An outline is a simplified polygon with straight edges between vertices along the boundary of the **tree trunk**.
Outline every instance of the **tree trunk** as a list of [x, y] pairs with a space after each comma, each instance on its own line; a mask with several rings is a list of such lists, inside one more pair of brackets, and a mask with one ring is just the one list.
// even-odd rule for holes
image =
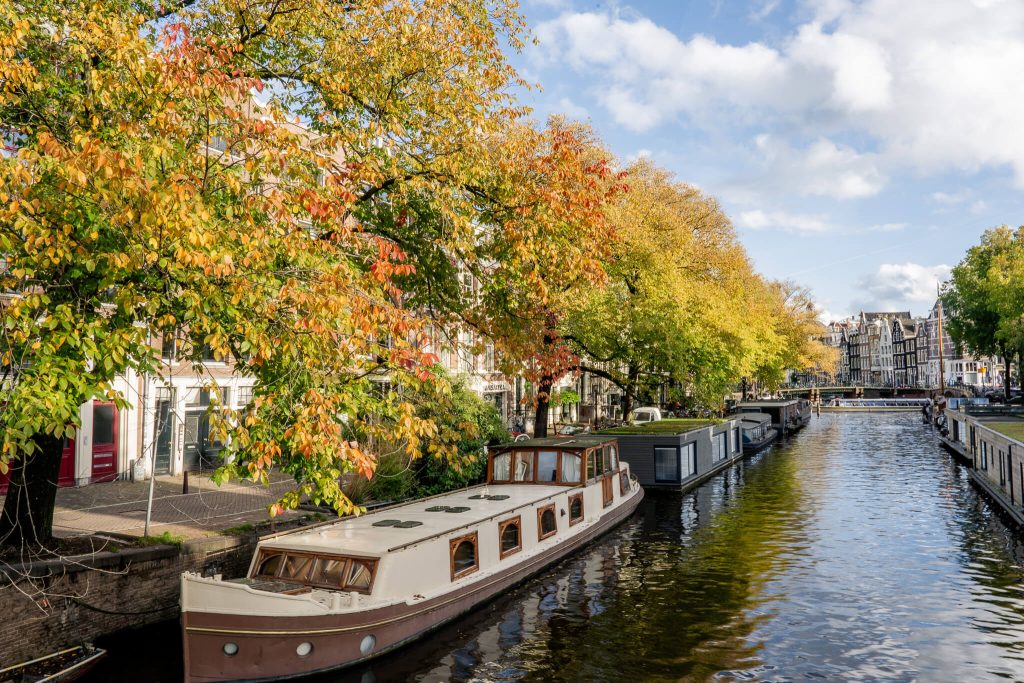
[[1008, 402], [1011, 397], [1011, 387], [1010, 364], [1009, 355], [1004, 347], [1003, 359], [1004, 367], [1003, 381], [1004, 387], [1004, 400]]
[[553, 377], [550, 375], [542, 375], [538, 388], [534, 428], [534, 438], [545, 438], [548, 434], [548, 419], [551, 393], [553, 389]]
[[39, 434], [34, 439], [37, 450], [29, 457], [20, 457], [11, 463], [9, 488], [0, 518], [0, 546], [20, 546], [44, 543], [52, 538], [53, 519], [58, 478], [63, 449], [63, 438]]
[[632, 412], [633, 400], [636, 394], [637, 380], [639, 376], [639, 371], [632, 366], [629, 366], [626, 383], [623, 387], [623, 418], [624, 422], [628, 422], [630, 418], [630, 413]]

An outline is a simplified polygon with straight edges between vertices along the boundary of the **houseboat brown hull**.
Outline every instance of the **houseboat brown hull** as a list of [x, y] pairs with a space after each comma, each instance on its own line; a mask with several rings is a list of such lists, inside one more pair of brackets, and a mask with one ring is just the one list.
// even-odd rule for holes
[[[591, 528], [552, 547], [532, 558], [478, 582], [421, 603], [404, 603], [362, 612], [336, 615], [291, 617], [236, 615], [188, 611], [182, 614], [185, 678], [190, 683], [221, 681], [263, 681], [293, 678], [350, 666], [373, 658], [408, 643], [490, 599], [572, 553], [628, 518], [643, 499], [643, 489], [637, 486], [635, 494]], [[223, 653], [224, 644], [229, 641], [238, 645], [238, 655], [228, 656]], [[374, 636], [373, 650], [364, 655], [360, 648], [368, 636]], [[310, 643], [313, 649], [304, 657], [297, 656], [297, 648], [303, 643]]]

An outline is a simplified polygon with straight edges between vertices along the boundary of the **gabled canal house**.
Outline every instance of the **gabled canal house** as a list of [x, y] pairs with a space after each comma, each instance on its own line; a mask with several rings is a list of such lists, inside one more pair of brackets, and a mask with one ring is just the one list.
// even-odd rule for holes
[[621, 461], [629, 464], [630, 470], [642, 486], [649, 487], [665, 487], [690, 489], [743, 456], [739, 416], [723, 420], [683, 419], [666, 419], [645, 424], [614, 428], [599, 433], [618, 437]]
[[966, 406], [964, 412], [952, 411], [947, 412], [947, 427], [942, 439], [944, 445], [970, 467], [969, 473], [973, 480], [1020, 523], [1024, 525], [1024, 411], [1003, 406]]

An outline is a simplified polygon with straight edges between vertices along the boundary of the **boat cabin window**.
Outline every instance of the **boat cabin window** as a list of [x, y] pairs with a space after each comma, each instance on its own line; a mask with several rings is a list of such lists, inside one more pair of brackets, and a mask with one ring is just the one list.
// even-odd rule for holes
[[600, 450], [595, 449], [588, 452], [588, 470], [587, 474], [588, 478], [592, 478], [598, 476], [600, 467], [599, 463], [600, 457]]
[[616, 447], [612, 445], [608, 447], [610, 455], [610, 470], [614, 471], [618, 469], [618, 460], [617, 451]]
[[542, 540], [555, 534], [557, 530], [557, 521], [556, 519], [554, 505], [550, 505], [545, 507], [538, 509], [538, 539]]
[[583, 494], [581, 493], [569, 497], [569, 525], [571, 526], [583, 520]]
[[304, 553], [289, 553], [270, 550], [263, 550], [252, 578], [274, 579], [318, 587], [370, 593], [376, 568], [376, 561], [372, 560], [334, 556], [322, 556]]
[[558, 451], [539, 451], [537, 457], [537, 482], [556, 482], [558, 470], [557, 467]]
[[511, 453], [506, 452], [494, 456], [493, 460], [492, 481], [508, 481], [510, 478], [510, 473]]
[[500, 552], [500, 557], [504, 558], [521, 550], [521, 516], [515, 517], [501, 522], [499, 526]]
[[451, 564], [451, 575], [452, 581], [475, 571], [479, 568], [477, 548], [477, 533], [474, 533], [450, 540]]
[[655, 482], [677, 482], [680, 480], [679, 467], [679, 452], [677, 448], [673, 447], [654, 447]]
[[284, 555], [277, 553], [272, 554], [266, 554], [261, 559], [257, 568], [256, 574], [260, 576], [276, 577], [280, 568]]
[[520, 482], [533, 482], [533, 461], [534, 453], [531, 451], [528, 452], [520, 451], [515, 452], [515, 463], [514, 480]]
[[580, 483], [580, 462], [581, 458], [579, 454], [563, 451], [561, 458], [561, 479], [562, 483]]
[[370, 563], [357, 560], [351, 560], [348, 578], [346, 582], [346, 587], [354, 589], [369, 589], [372, 579], [372, 569]]
[[287, 580], [302, 582], [307, 582], [314, 561], [313, 557], [305, 555], [287, 555], [284, 564], [280, 573], [280, 577]]

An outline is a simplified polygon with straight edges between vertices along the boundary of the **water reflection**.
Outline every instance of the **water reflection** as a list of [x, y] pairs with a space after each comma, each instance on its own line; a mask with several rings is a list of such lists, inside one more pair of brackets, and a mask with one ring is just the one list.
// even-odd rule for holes
[[516, 590], [405, 649], [363, 667], [313, 679], [319, 683], [347, 681], [518, 681], [767, 679], [940, 680], [1024, 679], [1024, 547], [1019, 534], [970, 486], [965, 471], [943, 452], [916, 414], [824, 415], [797, 437], [727, 471], [688, 495], [650, 492], [639, 512], [622, 527]]

